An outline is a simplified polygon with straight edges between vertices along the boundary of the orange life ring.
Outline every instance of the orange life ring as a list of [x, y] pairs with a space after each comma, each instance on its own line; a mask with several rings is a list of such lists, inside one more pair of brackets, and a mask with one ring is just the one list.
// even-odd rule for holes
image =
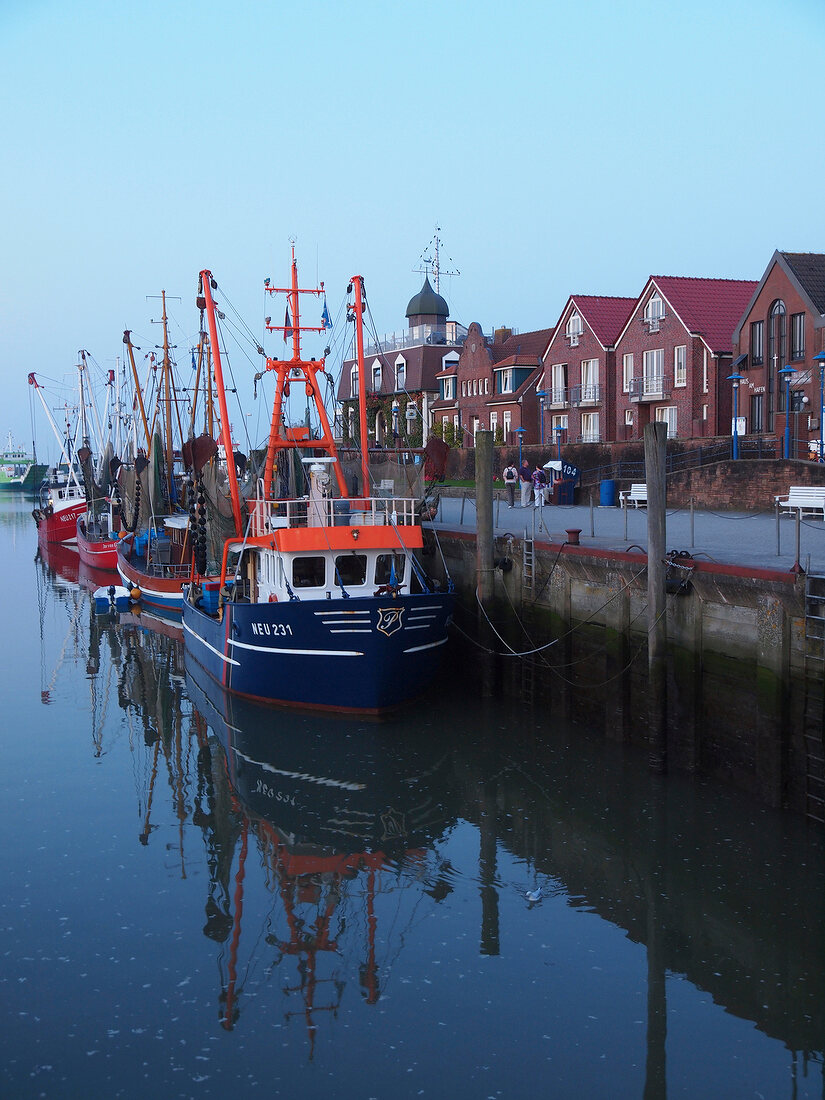
[[278, 602], [278, 598], [276, 594], [272, 592], [269, 596], [269, 603]]

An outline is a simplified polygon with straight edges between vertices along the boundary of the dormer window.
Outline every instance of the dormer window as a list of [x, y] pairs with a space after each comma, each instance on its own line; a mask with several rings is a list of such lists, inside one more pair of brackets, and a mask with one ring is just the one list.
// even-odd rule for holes
[[351, 396], [354, 397], [358, 396], [358, 370], [357, 366], [353, 366], [351, 370]]
[[648, 332], [659, 332], [660, 324], [665, 315], [663, 302], [661, 298], [658, 294], [653, 294], [645, 306], [644, 315], [644, 323], [649, 326]]
[[401, 355], [396, 359], [395, 366], [395, 387], [396, 391], [404, 391], [406, 387], [406, 361]]
[[373, 392], [377, 393], [381, 391], [382, 383], [382, 369], [380, 364], [377, 363], [373, 365], [372, 372], [372, 388]]
[[571, 347], [578, 346], [580, 338], [583, 332], [583, 327], [582, 320], [577, 311], [574, 311], [568, 320], [566, 327], [565, 333]]

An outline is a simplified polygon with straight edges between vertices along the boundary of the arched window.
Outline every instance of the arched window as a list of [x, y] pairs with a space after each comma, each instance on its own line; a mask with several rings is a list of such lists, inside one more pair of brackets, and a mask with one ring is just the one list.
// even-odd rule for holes
[[772, 304], [769, 314], [769, 357], [774, 373], [786, 365], [786, 308], [783, 300], [777, 300]]

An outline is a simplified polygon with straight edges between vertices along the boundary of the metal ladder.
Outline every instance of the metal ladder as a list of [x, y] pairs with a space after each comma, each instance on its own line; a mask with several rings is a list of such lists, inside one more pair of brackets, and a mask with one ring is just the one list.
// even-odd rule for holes
[[[533, 595], [535, 590], [535, 566], [534, 541], [525, 534], [522, 545], [522, 593], [521, 614], [523, 622], [529, 627], [534, 617]], [[533, 706], [535, 699], [536, 664], [533, 658], [529, 657], [520, 661], [521, 671], [521, 693], [523, 701], [529, 706]]]
[[825, 700], [823, 696], [825, 689], [825, 575], [808, 573], [805, 580], [804, 659], [805, 684], [803, 718], [803, 734], [805, 754], [806, 817], [825, 824]]

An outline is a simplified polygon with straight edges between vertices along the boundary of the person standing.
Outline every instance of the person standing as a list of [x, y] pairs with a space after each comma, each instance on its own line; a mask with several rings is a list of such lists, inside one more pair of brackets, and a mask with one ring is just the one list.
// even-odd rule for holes
[[513, 508], [515, 504], [515, 491], [516, 485], [519, 479], [518, 471], [512, 461], [503, 471], [503, 478], [508, 497], [508, 507]]
[[534, 494], [534, 504], [536, 508], [541, 508], [545, 503], [545, 491], [547, 483], [547, 478], [544, 469], [537, 463], [531, 476], [531, 480]]
[[527, 507], [529, 504], [532, 487], [531, 471], [526, 457], [522, 462], [518, 470], [518, 474], [520, 483], [520, 501], [521, 507]]

